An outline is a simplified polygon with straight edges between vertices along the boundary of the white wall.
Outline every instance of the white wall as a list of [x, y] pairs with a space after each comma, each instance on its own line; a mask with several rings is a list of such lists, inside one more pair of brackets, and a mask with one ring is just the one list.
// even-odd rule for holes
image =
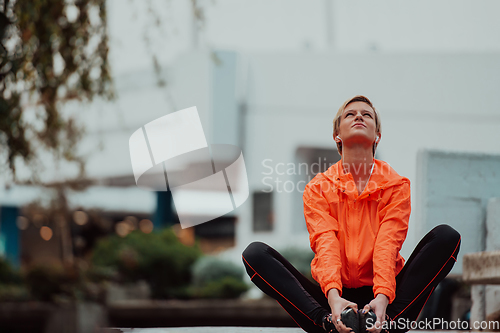
[[[489, 198], [500, 196], [500, 154], [494, 155], [471, 153], [444, 152], [431, 150], [418, 152], [418, 192], [417, 199], [420, 224], [417, 233], [421, 238], [432, 228], [441, 224], [449, 224], [461, 234], [462, 238], [459, 257], [451, 273], [462, 274], [462, 259], [463, 254], [486, 250], [486, 215]], [[493, 220], [488, 224], [494, 224]]]

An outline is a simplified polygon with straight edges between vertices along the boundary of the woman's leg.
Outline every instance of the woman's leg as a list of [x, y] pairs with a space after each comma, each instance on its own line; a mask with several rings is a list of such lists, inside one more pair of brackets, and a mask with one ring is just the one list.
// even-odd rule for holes
[[245, 250], [242, 255], [243, 262], [250, 277], [252, 282], [265, 293], [278, 301], [281, 306], [286, 310], [299, 326], [307, 332], [313, 332], [324, 333], [322, 326], [322, 319], [325, 315], [330, 313], [328, 302], [320, 287], [316, 285], [309, 280], [290, 264], [284, 257], [271, 247], [264, 243], [260, 242], [252, 242]]
[[[441, 281], [448, 275], [457, 259], [461, 238], [459, 233], [454, 229], [447, 225], [439, 225], [433, 229], [420, 241], [403, 268], [396, 278], [396, 298], [387, 308], [387, 314], [391, 320], [397, 323], [408, 320], [412, 321], [416, 320], [421, 310], [432, 292], [440, 281]], [[391, 328], [390, 332], [396, 332], [407, 331], [409, 328], [400, 330]]]

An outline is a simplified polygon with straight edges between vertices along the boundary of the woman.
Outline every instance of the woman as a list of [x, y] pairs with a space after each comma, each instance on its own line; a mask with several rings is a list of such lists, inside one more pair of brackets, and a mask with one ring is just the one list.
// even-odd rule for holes
[[406, 263], [399, 252], [406, 237], [411, 207], [410, 200], [410, 183], [408, 179], [399, 175], [385, 162], [374, 158], [376, 148], [381, 138], [381, 125], [379, 115], [369, 99], [363, 96], [356, 96], [343, 103], [335, 117], [333, 136], [342, 159], [311, 180], [304, 190], [304, 211], [311, 247], [315, 255], [311, 265], [311, 273], [319, 286], [308, 280], [274, 249], [261, 242], [252, 242], [243, 253], [243, 262], [251, 279], [263, 292], [277, 300], [299, 326], [308, 332], [334, 332], [347, 333], [351, 331], [340, 318], [343, 309], [352, 308], [359, 316], [373, 310], [377, 319], [376, 324], [359, 328], [374, 333], [387, 330], [391, 332], [404, 332], [409, 330], [408, 323], [415, 320], [437, 284], [448, 275], [456, 260], [460, 245], [460, 234], [448, 225], [441, 225], [433, 229], [421, 240]]

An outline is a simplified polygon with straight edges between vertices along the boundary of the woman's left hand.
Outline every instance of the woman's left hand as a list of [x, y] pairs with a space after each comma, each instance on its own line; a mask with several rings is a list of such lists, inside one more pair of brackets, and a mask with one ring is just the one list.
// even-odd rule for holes
[[368, 312], [370, 309], [374, 312], [377, 317], [377, 320], [374, 326], [366, 330], [369, 332], [374, 333], [380, 333], [381, 329], [382, 329], [382, 325], [385, 320], [386, 316], [386, 308], [389, 303], [389, 299], [386, 295], [382, 294], [378, 294], [369, 304], [365, 305], [362, 311]]

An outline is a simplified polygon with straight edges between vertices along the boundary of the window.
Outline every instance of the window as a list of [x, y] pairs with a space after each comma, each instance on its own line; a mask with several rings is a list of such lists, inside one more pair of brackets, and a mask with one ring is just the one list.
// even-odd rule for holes
[[272, 192], [253, 192], [253, 232], [264, 231], [273, 231], [273, 220], [272, 197]]

